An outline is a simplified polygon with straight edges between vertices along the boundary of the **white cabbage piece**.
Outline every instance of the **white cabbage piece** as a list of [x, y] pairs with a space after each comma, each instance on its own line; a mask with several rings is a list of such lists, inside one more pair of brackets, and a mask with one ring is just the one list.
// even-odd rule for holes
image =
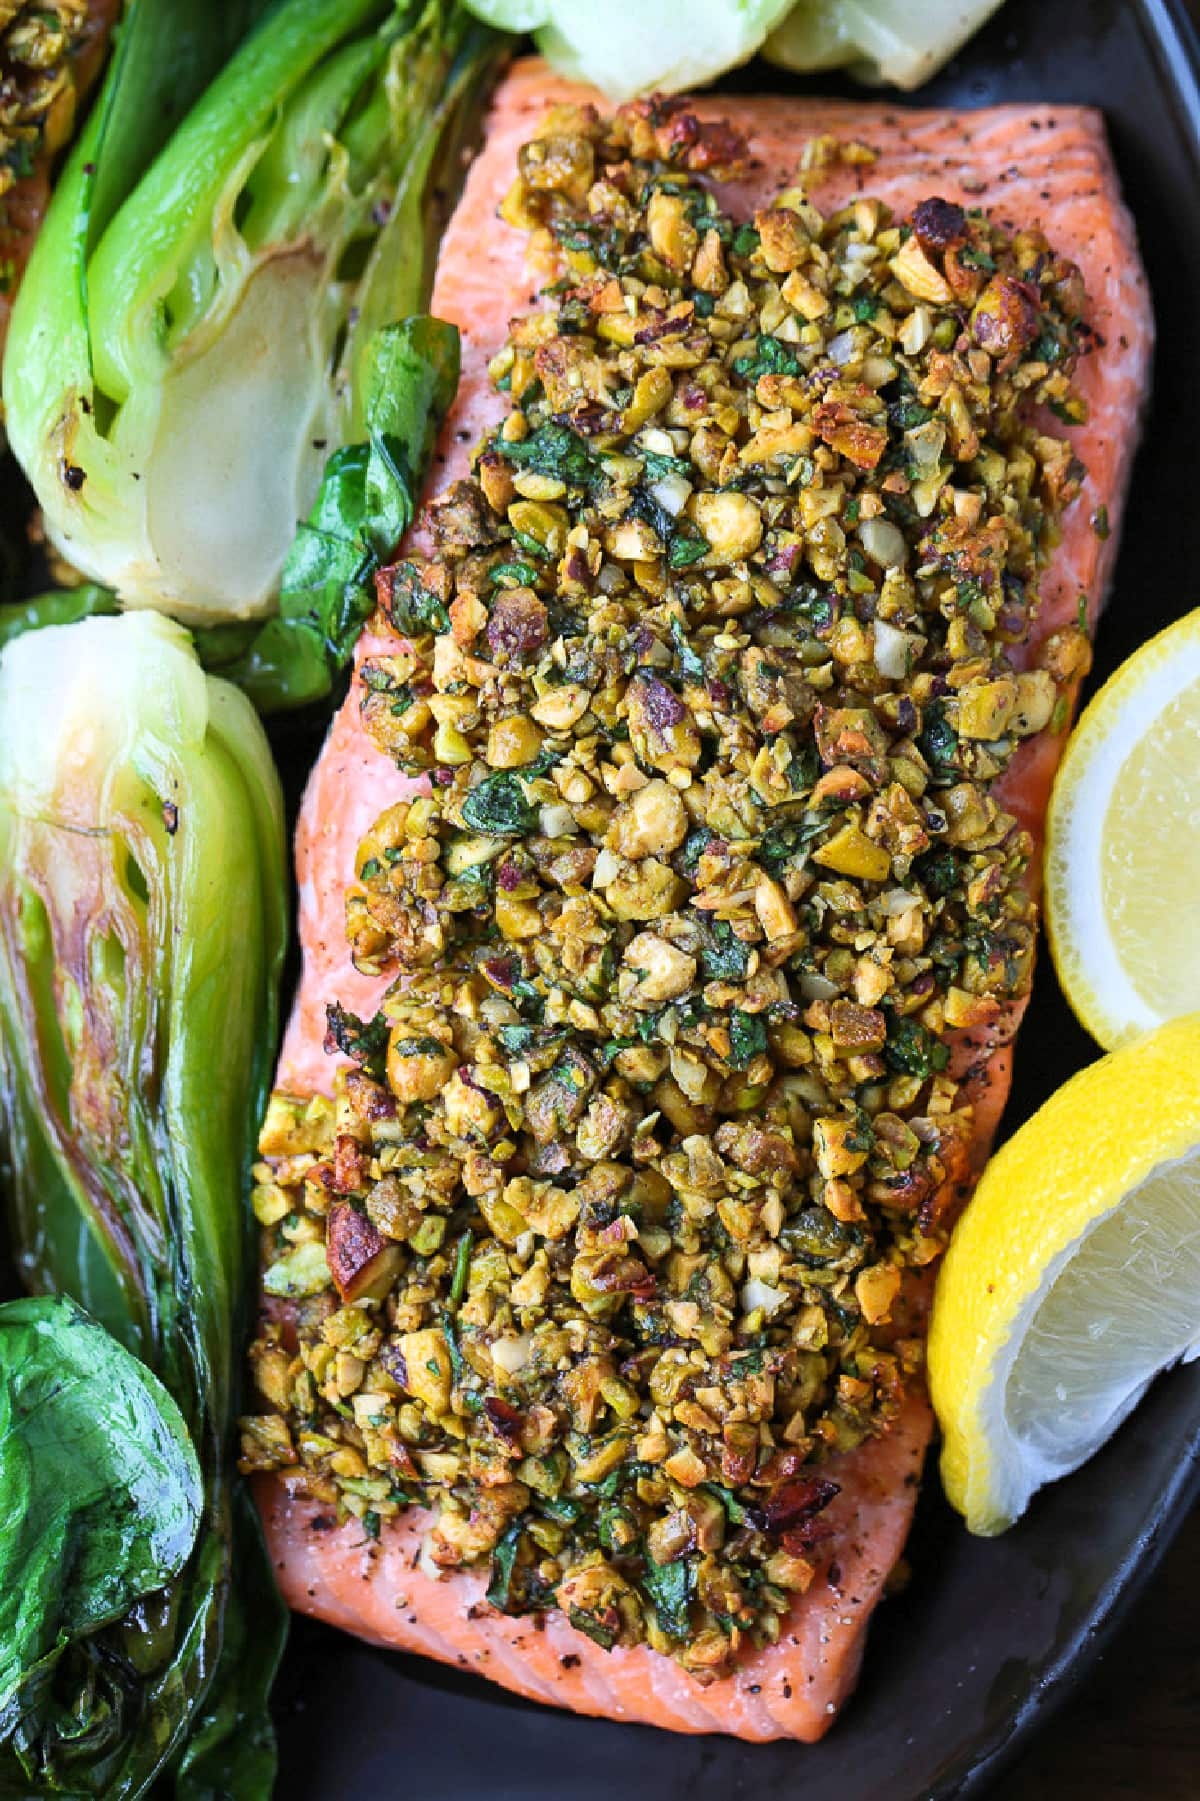
[[475, 15], [504, 30], [535, 33], [538, 49], [559, 72], [599, 88], [610, 100], [620, 103], [651, 91], [678, 92], [699, 87], [752, 57], [789, 10], [789, 0], [623, 0], [467, 0]]
[[812, 72], [843, 68], [859, 80], [913, 90], [937, 72], [998, 8], [1002, 0], [799, 0], [762, 47], [766, 59], [793, 71]]

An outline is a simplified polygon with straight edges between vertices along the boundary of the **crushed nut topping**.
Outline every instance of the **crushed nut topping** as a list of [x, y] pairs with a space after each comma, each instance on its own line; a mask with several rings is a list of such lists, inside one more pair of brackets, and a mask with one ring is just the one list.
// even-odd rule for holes
[[32, 172], [34, 160], [43, 149], [56, 150], [67, 140], [74, 120], [75, 92], [70, 60], [88, 30], [88, 0], [0, 0], [0, 198], [18, 181]]
[[825, 218], [800, 185], [738, 225], [696, 174], [736, 166], [745, 147], [671, 103], [648, 102], [603, 121], [589, 111], [559, 111], [524, 150], [503, 217], [529, 232], [545, 304], [516, 321], [490, 372], [512, 410], [427, 514], [433, 553], [408, 557], [380, 577], [378, 631], [394, 643], [362, 664], [362, 719], [375, 744], [430, 790], [387, 809], [361, 844], [345, 913], [356, 966], [397, 977], [374, 1021], [331, 1007], [329, 1045], [349, 1057], [332, 1101], [275, 1097], [263, 1132], [256, 1204], [266, 1234], [266, 1293], [282, 1301], [254, 1348], [255, 1379], [271, 1410], [245, 1423], [245, 1467], [270, 1468], [378, 1532], [381, 1520], [418, 1500], [435, 1509], [425, 1561], [444, 1570], [491, 1560], [490, 1601], [510, 1613], [554, 1607], [602, 1646], [648, 1641], [705, 1682], [727, 1671], [742, 1644], [769, 1641], [829, 1550], [821, 1515], [838, 1490], [826, 1459], [885, 1429], [920, 1358], [921, 1271], [940, 1253], [965, 1180], [972, 1116], [950, 1065], [956, 1031], [991, 1026], [1029, 984], [1036, 912], [1024, 880], [1032, 843], [991, 792], [1021, 740], [1054, 725], [1089, 653], [1085, 629], [1055, 634], [1038, 668], [1018, 657], [1038, 605], [1038, 572], [1083, 471], [1043, 415], [1085, 416], [1069, 379], [1081, 339], [1082, 282], [1042, 239], [930, 197], [903, 223], [867, 196]]

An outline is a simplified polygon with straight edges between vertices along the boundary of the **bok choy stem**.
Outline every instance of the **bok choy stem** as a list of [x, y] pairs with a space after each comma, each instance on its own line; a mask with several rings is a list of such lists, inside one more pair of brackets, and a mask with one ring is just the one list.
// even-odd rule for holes
[[502, 43], [451, 0], [281, 0], [268, 10], [164, 142], [147, 122], [145, 102], [163, 90], [154, 55], [170, 67], [171, 0], [137, 0], [99, 104], [58, 188], [16, 304], [3, 374], [10, 440], [38, 495], [52, 542], [82, 572], [129, 604], [159, 608], [197, 626], [265, 617], [277, 610], [281, 570], [298, 521], [310, 512], [330, 450], [362, 438], [367, 424], [364, 382], [374, 336], [425, 306], [431, 280], [430, 225], [438, 176], [456, 186], [460, 138]]
[[134, 1798], [162, 1771], [177, 1766], [180, 1796], [228, 1792], [250, 1800], [268, 1794], [271, 1753], [264, 1695], [281, 1645], [282, 1619], [247, 1496], [235, 1486], [230, 1443], [253, 1247], [247, 1196], [248, 1167], [274, 1054], [280, 968], [287, 936], [283, 800], [261, 725], [242, 693], [202, 671], [185, 630], [155, 614], [136, 613], [47, 627], [13, 640], [0, 658], [0, 1135], [9, 1139], [17, 1259], [29, 1287], [71, 1295], [158, 1376], [176, 1402], [200, 1460], [204, 1503], [196, 1549], [169, 1587], [65, 1661], [16, 1736], [0, 1734], [0, 1788]]

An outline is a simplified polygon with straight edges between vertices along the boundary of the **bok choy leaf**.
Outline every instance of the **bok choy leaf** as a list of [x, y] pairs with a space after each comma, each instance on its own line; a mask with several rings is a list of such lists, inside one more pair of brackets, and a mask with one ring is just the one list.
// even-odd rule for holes
[[6, 1526], [0, 1540], [0, 1740], [36, 1753], [63, 1663], [85, 1672], [96, 1651], [91, 1638], [177, 1577], [197, 1539], [203, 1496], [199, 1465], [179, 1409], [158, 1380], [71, 1300], [57, 1297], [17, 1300], [0, 1305], [0, 1509]]
[[[276, 611], [281, 574], [298, 522], [310, 514], [331, 451], [369, 439], [368, 394], [378, 331], [422, 310], [429, 290], [440, 181], [453, 187], [474, 98], [494, 65], [499, 41], [450, 0], [278, 0], [242, 41], [165, 142], [158, 143], [144, 88], [156, 95], [163, 82], [154, 57], [173, 67], [174, 0], [138, 0], [97, 108], [61, 179], [14, 310], [3, 376], [10, 442], [37, 492], [52, 543], [82, 572], [128, 605], [157, 607], [195, 625], [262, 618]], [[203, 0], [182, 0], [187, 19], [223, 13]]]
[[204, 1495], [196, 1549], [167, 1587], [90, 1640], [86, 1658], [63, 1657], [44, 1705], [16, 1735], [0, 1736], [0, 1793], [58, 1792], [119, 1798], [139, 1796], [161, 1771], [176, 1768], [178, 1795], [267, 1796], [273, 1758], [264, 1701], [283, 1626], [249, 1500], [234, 1480], [230, 1441], [253, 1251], [247, 1172], [274, 1056], [279, 976], [287, 932], [282, 795], [261, 726], [245, 696], [202, 670], [184, 629], [154, 613], [132, 613], [28, 632], [0, 654], [0, 1140], [8, 1140], [16, 1262], [29, 1288], [71, 1296], [160, 1379], [175, 1401], [199, 1458]]
[[366, 346], [362, 375], [365, 438], [338, 450], [329, 459], [313, 509], [293, 540], [281, 576], [280, 615], [252, 628], [210, 627], [197, 634], [197, 646], [205, 664], [238, 683], [264, 714], [316, 701], [329, 692], [334, 673], [349, 661], [357, 637], [375, 605], [374, 577], [411, 523], [437, 432], [454, 396], [459, 374], [459, 337], [456, 328], [431, 317], [417, 317], [377, 331]]

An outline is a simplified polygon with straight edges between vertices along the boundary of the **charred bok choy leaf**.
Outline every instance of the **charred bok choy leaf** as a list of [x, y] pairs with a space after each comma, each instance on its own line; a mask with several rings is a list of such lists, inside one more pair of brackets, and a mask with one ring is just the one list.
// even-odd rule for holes
[[194, 625], [259, 618], [274, 613], [286, 554], [316, 496], [330, 451], [371, 438], [369, 397], [378, 331], [421, 310], [429, 293], [441, 178], [455, 185], [462, 137], [500, 41], [448, 0], [280, 0], [253, 29], [160, 148], [146, 122], [173, 68], [177, 13], [222, 14], [209, 0], [137, 0], [98, 104], [59, 184], [15, 309], [3, 376], [10, 442], [37, 491], [51, 541], [77, 568], [129, 604], [156, 607]]
[[286, 920], [282, 799], [264, 733], [246, 697], [201, 669], [184, 629], [154, 613], [133, 613], [29, 632], [0, 654], [0, 1140], [8, 1142], [16, 1260], [29, 1288], [70, 1296], [153, 1371], [174, 1398], [199, 1457], [204, 1496], [196, 1548], [176, 1578], [61, 1661], [21, 1715], [20, 1734], [0, 1731], [0, 1792], [137, 1797], [160, 1770], [175, 1768], [180, 1796], [266, 1796], [274, 1759], [264, 1702], [283, 1630], [251, 1506], [232, 1475], [229, 1434], [236, 1405], [245, 1298], [254, 1254], [246, 1189], [254, 1136], [269, 1085]]

